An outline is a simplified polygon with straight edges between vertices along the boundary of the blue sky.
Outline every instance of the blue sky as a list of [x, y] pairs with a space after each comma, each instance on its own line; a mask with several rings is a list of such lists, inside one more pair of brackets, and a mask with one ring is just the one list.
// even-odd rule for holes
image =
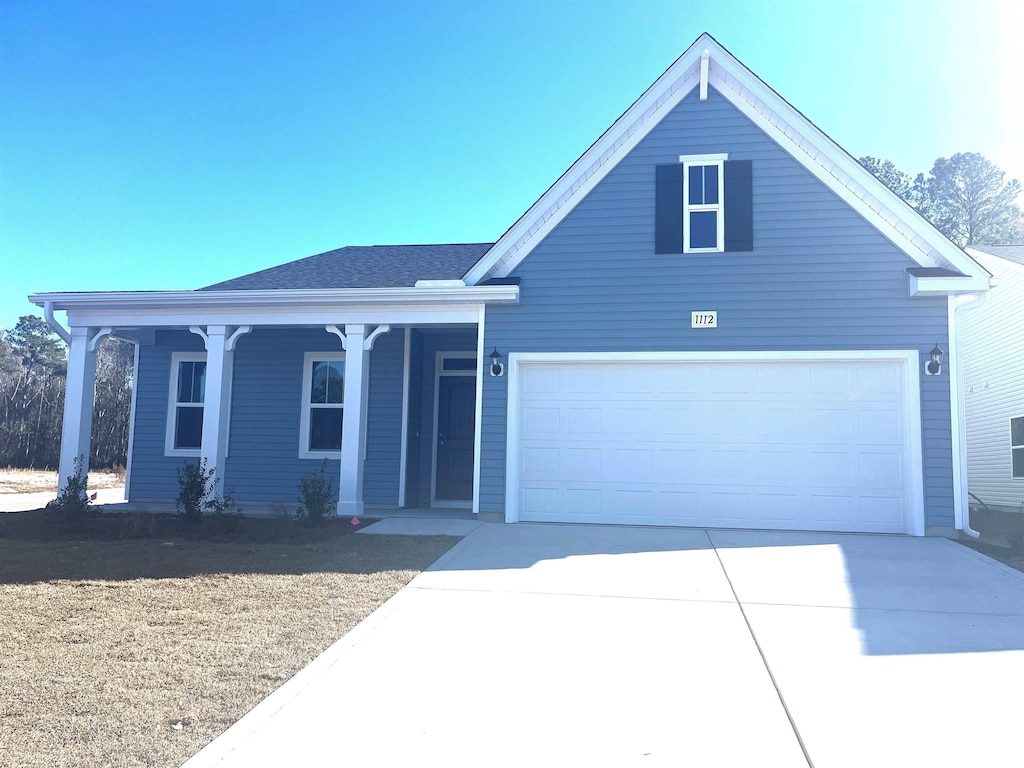
[[297, 0], [50, 1], [0, 0], [0, 327], [11, 327], [21, 314], [39, 312], [24, 297], [36, 291], [189, 289], [344, 245], [490, 241], [495, 239], [705, 30], [855, 156], [870, 154], [890, 158], [910, 174], [928, 170], [936, 157], [976, 150], [1024, 181], [1024, 151], [1018, 107], [1024, 70], [1024, 17], [1015, 3], [986, 0], [763, 2], [620, 1], [316, 2]]

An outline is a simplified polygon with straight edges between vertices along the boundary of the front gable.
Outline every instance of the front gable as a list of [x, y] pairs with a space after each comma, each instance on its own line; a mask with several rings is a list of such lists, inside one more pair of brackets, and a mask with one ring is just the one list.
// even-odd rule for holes
[[[703, 34], [488, 251], [463, 278], [470, 285], [510, 275], [604, 180], [642, 145], [676, 115], [681, 104], [686, 101], [712, 113], [728, 105], [767, 138], [907, 256], [907, 267], [944, 270], [943, 284], [932, 289], [937, 293], [988, 289], [988, 275], [982, 268], [876, 179], [855, 160], [725, 50], [710, 35]], [[688, 140], [666, 148], [661, 164], [679, 163], [681, 154], [719, 154], [730, 135], [717, 133], [692, 136], [693, 129], [706, 131], [705, 121], [695, 120], [691, 126], [677, 126]], [[928, 295], [929, 276], [916, 276], [908, 282], [912, 294]], [[704, 211], [696, 211], [705, 224], [714, 218]], [[685, 250], [722, 250], [723, 242], [712, 248], [681, 248]], [[949, 272], [964, 276], [951, 284]], [[654, 218], [647, 223], [654, 237]], [[683, 218], [695, 214], [686, 206]]]

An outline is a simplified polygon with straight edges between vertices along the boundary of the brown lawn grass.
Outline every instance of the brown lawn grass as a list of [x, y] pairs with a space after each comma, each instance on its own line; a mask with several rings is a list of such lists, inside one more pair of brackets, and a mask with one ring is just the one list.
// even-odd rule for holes
[[68, 531], [55, 512], [36, 512], [0, 515], [0, 721], [0, 766], [179, 766], [403, 586], [458, 541], [449, 537], [352, 536], [349, 524], [333, 521], [316, 531], [281, 525], [283, 521], [207, 521], [189, 528], [175, 518], [103, 520]]
[[[0, 494], [29, 493], [50, 491], [57, 493], [58, 475], [57, 471], [9, 468], [0, 469]], [[124, 468], [117, 470], [91, 470], [88, 476], [88, 483], [91, 490], [106, 488], [122, 487], [125, 483]]]

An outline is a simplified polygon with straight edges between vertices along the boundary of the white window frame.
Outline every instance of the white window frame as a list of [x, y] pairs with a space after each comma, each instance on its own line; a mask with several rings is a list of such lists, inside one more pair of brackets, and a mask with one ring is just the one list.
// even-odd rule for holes
[[[679, 162], [683, 164], [683, 253], [717, 253], [724, 252], [724, 221], [725, 215], [724, 164], [728, 159], [728, 153], [692, 155], [679, 155]], [[689, 199], [689, 169], [696, 166], [717, 168], [718, 177], [718, 203], [714, 204], [695, 203], [691, 205]], [[716, 248], [691, 248], [690, 243], [690, 213], [703, 211], [712, 211], [717, 213]]]
[[[311, 351], [304, 354], [303, 364], [301, 404], [301, 419], [299, 427], [299, 434], [298, 457], [302, 459], [339, 459], [341, 455], [341, 450], [309, 450], [309, 433], [311, 410], [315, 407], [326, 407], [337, 408], [339, 404], [322, 405], [314, 406], [310, 401], [312, 385], [312, 365], [313, 361], [338, 362], [345, 362], [345, 353], [336, 351]], [[344, 414], [345, 402], [339, 405]]]
[[204, 419], [205, 417], [205, 394], [203, 404], [181, 403], [177, 402], [177, 388], [179, 369], [179, 365], [184, 362], [207, 362], [207, 354], [203, 352], [172, 352], [171, 357], [165, 439], [165, 456], [199, 457], [201, 453], [201, 448], [189, 449], [175, 448], [175, 431], [178, 407], [194, 407], [204, 409]]
[[1024, 421], [1024, 415], [1014, 417], [1010, 417], [1008, 424], [1009, 428], [1010, 456], [1010, 471], [1011, 479], [1024, 479], [1024, 475], [1020, 475], [1014, 474], [1014, 455], [1015, 451], [1024, 451], [1024, 442], [1018, 444], [1014, 444], [1013, 439], [1013, 422], [1019, 420]]

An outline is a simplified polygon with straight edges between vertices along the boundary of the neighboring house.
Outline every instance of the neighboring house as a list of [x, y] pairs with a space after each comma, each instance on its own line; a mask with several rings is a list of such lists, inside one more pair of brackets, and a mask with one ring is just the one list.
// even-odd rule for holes
[[963, 357], [967, 450], [968, 490], [989, 507], [1021, 512], [1024, 503], [1024, 245], [968, 247], [968, 252], [994, 276], [993, 287], [983, 302], [966, 306], [963, 317]]
[[[297, 480], [327, 459], [340, 480], [339, 514], [404, 506], [462, 506], [485, 519], [947, 534], [963, 527], [964, 499], [955, 345], [958, 297], [987, 291], [990, 276], [708, 35], [703, 35], [493, 244], [342, 248], [194, 291], [37, 294], [30, 297], [52, 321], [54, 309], [68, 312], [70, 352], [61, 476], [71, 473], [74, 456], [87, 453], [96, 344], [107, 333], [137, 342], [138, 358], [128, 490], [130, 500], [153, 505], [173, 499], [181, 461], [204, 457], [246, 509], [295, 501]], [[925, 372], [936, 343], [947, 351], [938, 374]]]

